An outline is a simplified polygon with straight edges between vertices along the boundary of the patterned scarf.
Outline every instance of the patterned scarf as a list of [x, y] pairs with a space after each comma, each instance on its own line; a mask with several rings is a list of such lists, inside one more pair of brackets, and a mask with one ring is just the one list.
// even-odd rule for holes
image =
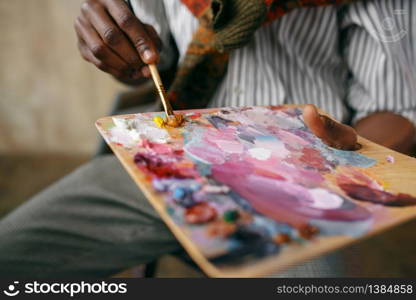
[[297, 8], [308, 7], [309, 8], [328, 5], [336, 5], [350, 3], [357, 0], [180, 0], [183, 4], [187, 6], [193, 15], [199, 19], [199, 26], [193, 36], [183, 61], [179, 68], [169, 91], [169, 98], [174, 109], [189, 109], [205, 107], [211, 99], [227, 70], [230, 51], [241, 47], [249, 43], [257, 29], [271, 22]]

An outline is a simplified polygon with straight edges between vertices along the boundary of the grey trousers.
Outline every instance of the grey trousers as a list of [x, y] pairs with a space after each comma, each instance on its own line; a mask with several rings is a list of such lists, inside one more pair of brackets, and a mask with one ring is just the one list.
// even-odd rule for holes
[[36, 196], [0, 221], [0, 276], [13, 278], [25, 276], [30, 277], [100, 277], [109, 276], [131, 266], [148, 262], [163, 254], [179, 249], [180, 246], [138, 189], [116, 158], [111, 155], [96, 158]]

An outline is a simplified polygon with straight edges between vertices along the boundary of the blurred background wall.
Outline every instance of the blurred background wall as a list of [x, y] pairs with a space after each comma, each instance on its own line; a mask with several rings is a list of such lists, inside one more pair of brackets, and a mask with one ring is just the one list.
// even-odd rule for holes
[[115, 93], [124, 88], [111, 78], [83, 61], [78, 53], [73, 25], [74, 20], [79, 11], [82, 0], [0, 0], [0, 217], [37, 192], [89, 159], [97, 144], [98, 136], [94, 123], [96, 119], [107, 114], [111, 106]]
[[100, 72], [82, 60], [77, 50], [73, 22], [80, 9], [81, 0], [0, 0], [0, 154], [33, 153], [75, 154], [88, 155], [93, 151], [97, 140], [97, 133], [94, 127], [94, 121], [108, 112], [114, 93], [122, 87], [107, 75]]

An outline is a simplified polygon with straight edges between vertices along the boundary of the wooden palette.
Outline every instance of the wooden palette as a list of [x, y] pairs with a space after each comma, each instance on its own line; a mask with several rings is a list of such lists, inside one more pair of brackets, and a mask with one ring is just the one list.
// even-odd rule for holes
[[[322, 183], [318, 186], [320, 193], [327, 189], [330, 196], [314, 198], [317, 202], [309, 207], [313, 213], [319, 212], [326, 213], [338, 209], [342, 216], [344, 212], [340, 205], [336, 208], [330, 200], [343, 201], [342, 206], [347, 202], [349, 206], [354, 206], [358, 214], [371, 214], [365, 221], [355, 220], [350, 208], [348, 214], [342, 217], [342, 222], [329, 215], [325, 220], [329, 224], [348, 224], [341, 228], [347, 228], [352, 220], [358, 224], [367, 224], [366, 231], [359, 234], [322, 234], [319, 226], [322, 222], [313, 223], [319, 229], [319, 233], [311, 239], [297, 239], [298, 233], [296, 224], [286, 220], [278, 220], [275, 225], [276, 219], [258, 212], [262, 207], [257, 200], [252, 200], [246, 197], [256, 212], [254, 219], [258, 218], [263, 222], [272, 219], [272, 228], [289, 228], [292, 242], [277, 245], [277, 252], [253, 257], [249, 255], [243, 260], [229, 263], [225, 259], [215, 261], [215, 251], [207, 251], [217, 248], [226, 253], [228, 248], [224, 249], [224, 245], [234, 245], [234, 235], [232, 241], [228, 243], [229, 235], [222, 237], [216, 236], [214, 246], [210, 244], [205, 248], [206, 241], [202, 242], [198, 241], [196, 234], [205, 234], [205, 230], [216, 220], [223, 223], [222, 214], [218, 213], [215, 218], [200, 224], [185, 224], [181, 218], [181, 213], [187, 214], [190, 207], [178, 208], [178, 203], [170, 192], [162, 192], [155, 188], [154, 176], [143, 167], [143, 160], [135, 159], [136, 153], [142, 151], [146, 156], [150, 148], [147, 144], [143, 144], [143, 140], [147, 140], [146, 134], [134, 135], [130, 144], [125, 135], [122, 140], [127, 143], [121, 142], [114, 137], [116, 125], [114, 120], [119, 123], [128, 120], [133, 120], [125, 122], [143, 122], [147, 124], [151, 124], [153, 117], [158, 115], [164, 116], [160, 113], [147, 113], [136, 115], [126, 115], [114, 117], [106, 117], [98, 120], [96, 126], [123, 165], [164, 221], [192, 258], [207, 275], [213, 277], [255, 277], [277, 272], [294, 265], [368, 237], [406, 221], [416, 216], [416, 206], [394, 207], [360, 201], [353, 198], [334, 184], [336, 175], [343, 176], [343, 166], [333, 165], [326, 171], [320, 167], [315, 169], [307, 165], [304, 169], [324, 174]], [[265, 124], [245, 126], [242, 130], [241, 123], [234, 120], [242, 114], [247, 117], [260, 118], [262, 114], [270, 114], [272, 120], [276, 115], [276, 120], [285, 128], [278, 128], [276, 132], [277, 140], [282, 136], [299, 133], [305, 141], [298, 140], [300, 144], [310, 140], [310, 136], [305, 137], [303, 133], [308, 131], [300, 125], [301, 119], [299, 115], [301, 107], [291, 106], [280, 106], [278, 107], [209, 109], [193, 111], [183, 111], [190, 126], [175, 132], [168, 131], [171, 138], [167, 143], [162, 143], [164, 147], [180, 147], [186, 145], [185, 155], [189, 161], [189, 156], [199, 155], [198, 148], [192, 149], [191, 143], [193, 135], [200, 134], [200, 128], [204, 128], [211, 136], [222, 130], [228, 133], [238, 131], [241, 137], [241, 131], [250, 128], [265, 129]], [[360, 170], [365, 174], [371, 177], [382, 188], [390, 193], [403, 193], [416, 196], [416, 159], [400, 154], [360, 137], [359, 142], [364, 147], [356, 152], [376, 161], [371, 167], [362, 168], [358, 166], [350, 167], [354, 170]], [[254, 147], [250, 143], [240, 139], [239, 142], [244, 146], [244, 150], [231, 150], [238, 152], [225, 154], [225, 161], [239, 155], [245, 159], [237, 160], [237, 166], [246, 165], [247, 147]], [[224, 195], [214, 195], [224, 200], [221, 205], [228, 205], [229, 198], [223, 198], [236, 191], [242, 199], [245, 189], [234, 189], [231, 183], [227, 185], [220, 181], [220, 186], [226, 186], [230, 188]], [[199, 170], [192, 179], [193, 181], [197, 176], [197, 182], [203, 182], [204, 189], [208, 178], [210, 182], [218, 183], [220, 179], [214, 174], [203, 176]], [[331, 147], [323, 151], [328, 151], [334, 155], [331, 159], [324, 160], [326, 164], [334, 158], [340, 162], [345, 153], [333, 153]], [[299, 188], [312, 190], [311, 183], [302, 183]], [[233, 228], [248, 227], [247, 223], [236, 223]], [[299, 170], [305, 165], [298, 163], [301, 159], [294, 163]], [[127, 129], [122, 127], [131, 134], [137, 129], [133, 128]], [[182, 139], [185, 130], [187, 135], [188, 143]], [[291, 152], [283, 160], [292, 159]], [[289, 142], [285, 141], [285, 149], [291, 146]], [[250, 227], [254, 222], [252, 217], [249, 222]], [[310, 143], [318, 143], [321, 148], [319, 141], [314, 140]], [[260, 166], [263, 158], [258, 158]], [[211, 167], [211, 172], [215, 172], [215, 167]], [[286, 179], [277, 179], [280, 185], [281, 180], [290, 180]], [[353, 159], [362, 159], [361, 155]], [[189, 179], [185, 175], [181, 180]], [[223, 240], [227, 240], [227, 244], [222, 244]], [[162, 182], [169, 182], [167, 177]], [[214, 205], [209, 200], [202, 200]], [[159, 144], [153, 141], [150, 145]], [[185, 161], [188, 168], [190, 162]], [[273, 199], [265, 199], [269, 201], [276, 201]], [[264, 131], [261, 138], [265, 138]], [[196, 162], [193, 169], [197, 169]], [[275, 155], [280, 155], [278, 150]], [[255, 147], [256, 151], [261, 148]], [[208, 137], [206, 143], [210, 142]], [[199, 146], [199, 142], [194, 145]], [[185, 162], [181, 161], [181, 166]], [[290, 213], [292, 208], [288, 208]]]

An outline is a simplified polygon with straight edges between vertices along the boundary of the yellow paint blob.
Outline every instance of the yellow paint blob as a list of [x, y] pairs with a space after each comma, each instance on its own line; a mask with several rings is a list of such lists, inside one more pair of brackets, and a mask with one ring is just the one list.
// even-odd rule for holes
[[184, 117], [183, 116], [179, 114], [174, 114], [176, 115], [167, 118], [166, 120], [159, 116], [155, 116], [153, 119], [153, 122], [160, 128], [164, 128], [169, 127], [176, 128], [182, 125], [184, 121]]
[[165, 120], [161, 117], [159, 116], [155, 116], [153, 119], [154, 123], [160, 128], [165, 128], [166, 122], [165, 124]]

